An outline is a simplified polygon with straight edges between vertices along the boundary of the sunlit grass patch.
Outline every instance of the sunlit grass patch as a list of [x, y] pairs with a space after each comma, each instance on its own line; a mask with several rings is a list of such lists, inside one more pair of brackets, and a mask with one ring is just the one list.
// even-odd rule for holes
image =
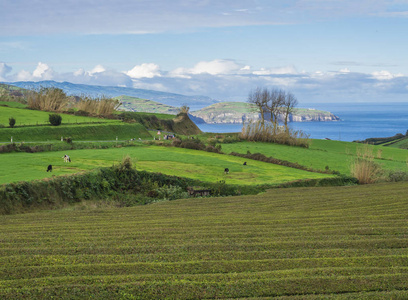
[[[228, 184], [243, 184], [247, 185], [268, 184], [277, 184], [296, 180], [332, 177], [331, 175], [308, 172], [292, 168], [256, 161], [250, 161], [243, 158], [194, 150], [169, 147], [162, 147], [153, 146], [149, 147], [131, 147], [104, 149], [93, 149], [32, 153], [9, 153], [0, 155], [0, 163], [3, 167], [0, 177], [0, 183], [32, 180], [78, 172], [118, 164], [127, 154], [131, 157], [136, 169], [201, 180], [208, 182], [224, 181]], [[45, 172], [49, 163], [56, 167], [52, 174]], [[71, 157], [72, 163], [64, 163], [62, 157], [67, 154]], [[229, 174], [224, 174], [225, 167], [230, 170]], [[243, 161], [248, 161], [247, 166], [243, 165]]]

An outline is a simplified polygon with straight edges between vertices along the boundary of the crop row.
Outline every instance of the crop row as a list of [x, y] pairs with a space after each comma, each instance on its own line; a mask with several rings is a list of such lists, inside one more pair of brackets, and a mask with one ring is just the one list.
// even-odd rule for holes
[[405, 195], [408, 182], [383, 185], [322, 188], [273, 189], [256, 196], [185, 199], [129, 208], [61, 211], [2, 216], [0, 220], [0, 298], [101, 298], [172, 298], [185, 299], [208, 298], [292, 297], [302, 299], [347, 295], [361, 298], [390, 296], [403, 299], [408, 295], [408, 250], [406, 240], [408, 233], [406, 218], [408, 211]]
[[81, 278], [60, 278], [63, 280], [56, 280], [56, 285], [53, 279], [47, 280], [33, 281], [32, 285], [27, 281], [22, 283], [20, 287], [4, 287], [0, 292], [0, 296], [18, 298], [26, 296], [37, 299], [49, 299], [53, 297], [72, 299], [88, 297], [102, 299], [111, 298], [132, 299], [136, 298], [149, 299], [185, 299], [257, 297], [283, 296], [287, 295], [353, 293], [364, 291], [385, 291], [404, 290], [400, 294], [407, 295], [405, 288], [408, 275], [400, 274], [381, 275], [341, 276], [320, 276], [305, 278], [299, 277], [278, 279], [274, 278], [262, 278], [229, 280], [229, 278], [220, 281], [215, 279], [203, 277], [197, 278], [192, 278], [188, 276], [180, 278], [172, 276], [163, 281], [150, 278], [145, 278], [139, 281], [131, 277], [113, 277], [113, 283], [108, 278], [95, 276], [87, 278], [81, 282]]

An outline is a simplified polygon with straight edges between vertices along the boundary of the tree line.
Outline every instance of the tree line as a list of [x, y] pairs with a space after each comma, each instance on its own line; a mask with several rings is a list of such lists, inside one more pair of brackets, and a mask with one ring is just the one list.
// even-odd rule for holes
[[293, 111], [293, 109], [298, 105], [298, 101], [296, 97], [291, 92], [287, 92], [281, 89], [274, 88], [270, 89], [258, 87], [254, 90], [251, 90], [248, 97], [248, 102], [254, 104], [255, 104], [257, 111], [259, 111], [261, 119], [261, 127], [264, 128], [265, 124], [265, 120], [268, 114], [273, 127], [274, 132], [275, 134], [279, 125], [279, 120], [280, 116], [283, 116], [284, 125], [285, 131], [288, 131], [289, 116]]
[[[271, 89], [258, 87], [254, 90], [251, 90], [248, 97], [248, 102], [255, 105], [255, 110], [259, 112], [260, 116], [260, 120], [254, 122], [251, 120], [246, 124], [244, 124], [240, 137], [247, 140], [253, 141], [270, 142], [295, 146], [308, 147], [309, 145], [308, 141], [309, 136], [300, 130], [291, 130], [288, 125], [289, 121], [289, 117], [298, 103], [296, 97], [290, 92], [275, 88]], [[283, 120], [283, 126], [279, 126], [280, 120]], [[266, 124], [266, 121], [270, 121], [271, 122]]]

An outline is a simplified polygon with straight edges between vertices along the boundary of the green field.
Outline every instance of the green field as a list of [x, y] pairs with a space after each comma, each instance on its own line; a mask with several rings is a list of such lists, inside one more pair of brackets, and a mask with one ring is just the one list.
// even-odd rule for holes
[[[337, 141], [317, 140], [311, 140], [311, 144], [309, 148], [293, 147], [284, 145], [265, 143], [244, 142], [229, 144], [223, 144], [222, 148], [225, 153], [236, 152], [246, 154], [248, 150], [252, 153], [261, 153], [275, 158], [292, 162], [297, 162], [301, 165], [320, 170], [325, 170], [326, 166], [331, 170], [336, 170], [343, 174], [350, 174], [350, 165], [356, 154], [356, 150], [365, 147], [365, 145], [354, 143]], [[393, 170], [398, 170], [407, 171], [407, 165], [408, 153], [405, 149], [401, 149], [379, 146], [369, 146], [366, 146], [372, 149], [376, 162], [381, 165], [384, 169]]]
[[127, 140], [133, 138], [152, 139], [151, 136], [142, 124], [135, 123], [131, 124], [115, 122], [116, 123], [91, 124], [51, 126], [38, 126], [14, 128], [0, 128], [0, 142], [3, 143], [10, 142], [12, 136], [15, 143], [28, 142], [48, 142], [46, 141], [56, 142], [61, 141], [61, 137], [71, 137], [73, 141], [97, 141], [116, 140], [116, 136], [120, 140]]
[[[138, 147], [129, 147], [105, 149], [92, 149], [31, 153], [5, 153], [0, 155], [0, 164], [2, 168], [0, 175], [0, 184], [19, 181], [27, 181], [55, 176], [70, 174], [117, 164], [127, 155], [133, 158], [136, 169], [195, 179], [210, 182], [225, 180], [227, 184], [242, 184], [246, 185], [267, 184], [277, 184], [302, 179], [327, 178], [333, 175], [313, 173], [287, 167], [255, 161], [237, 157], [181, 148], [150, 146], [142, 146]], [[64, 163], [62, 158], [64, 154], [68, 154], [72, 160], [71, 164]], [[45, 172], [49, 164], [53, 164], [53, 173]], [[224, 168], [229, 168], [230, 174], [224, 174]], [[248, 161], [248, 165], [243, 166], [243, 161]]]
[[179, 108], [163, 104], [155, 101], [128, 96], [119, 96], [114, 98], [119, 100], [122, 104], [120, 108], [122, 110], [138, 112], [160, 114], [171, 115], [174, 119], [174, 115], [177, 115], [179, 111]]
[[406, 200], [407, 182], [366, 186], [315, 188], [274, 189], [257, 196], [187, 199], [130, 208], [81, 210], [80, 205], [76, 210], [54, 211], [0, 217], [0, 299], [172, 299], [254, 298], [281, 297], [280, 299], [408, 299], [408, 227], [407, 222], [408, 208]]
[[[49, 125], [49, 112], [19, 108], [12, 107], [8, 107], [0, 106], [0, 124], [6, 127], [10, 126], [9, 125], [9, 118], [12, 117], [16, 119], [16, 123], [15, 126], [32, 125]], [[60, 114], [62, 117], [62, 125], [72, 124], [91, 123], [117, 123], [121, 121], [115, 120], [97, 118], [77, 116], [69, 114]]]

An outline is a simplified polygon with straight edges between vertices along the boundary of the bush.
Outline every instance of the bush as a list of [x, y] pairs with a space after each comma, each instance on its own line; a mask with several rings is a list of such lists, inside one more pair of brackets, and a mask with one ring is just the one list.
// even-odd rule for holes
[[9, 119], [9, 124], [10, 128], [14, 128], [14, 127], [16, 123], [16, 119], [12, 117], [10, 118]]
[[309, 135], [300, 130], [293, 130], [288, 128], [282, 127], [276, 127], [273, 125], [262, 125], [261, 121], [255, 122], [250, 122], [243, 125], [240, 137], [242, 139], [250, 141], [269, 142], [280, 144], [309, 148]]
[[351, 173], [353, 177], [357, 178], [360, 184], [367, 184], [374, 183], [381, 179], [384, 173], [380, 165], [374, 162], [374, 158], [373, 149], [368, 146], [369, 145], [364, 145], [364, 147], [357, 149], [357, 155], [356, 159], [352, 162], [351, 167]]
[[49, 121], [52, 126], [57, 126], [61, 125], [62, 121], [62, 119], [61, 115], [57, 114], [50, 114], [49, 117]]
[[38, 92], [30, 91], [27, 96], [27, 104], [30, 109], [42, 110], [47, 111], [63, 111], [66, 106], [68, 102], [68, 98], [63, 90], [58, 88], [41, 88]]
[[400, 170], [396, 171], [390, 171], [388, 175], [388, 181], [395, 182], [403, 181], [407, 181], [408, 179], [408, 173]]

